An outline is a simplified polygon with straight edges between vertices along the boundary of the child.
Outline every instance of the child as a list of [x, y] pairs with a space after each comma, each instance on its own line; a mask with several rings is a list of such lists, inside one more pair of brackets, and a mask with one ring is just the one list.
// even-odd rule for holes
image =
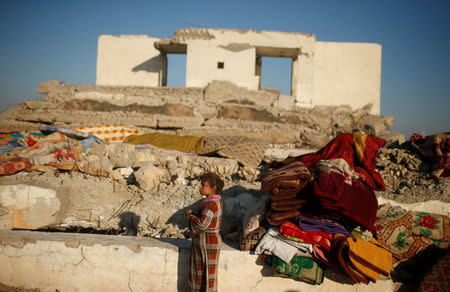
[[192, 210], [187, 209], [186, 219], [192, 232], [192, 242], [190, 256], [190, 263], [189, 284], [191, 291], [217, 291], [217, 273], [221, 238], [219, 233], [222, 222], [222, 213], [223, 205], [219, 194], [222, 190], [224, 183], [219, 176], [208, 171], [200, 176], [201, 185], [199, 190], [201, 195], [206, 196], [202, 201], [200, 210], [197, 216], [192, 215]]

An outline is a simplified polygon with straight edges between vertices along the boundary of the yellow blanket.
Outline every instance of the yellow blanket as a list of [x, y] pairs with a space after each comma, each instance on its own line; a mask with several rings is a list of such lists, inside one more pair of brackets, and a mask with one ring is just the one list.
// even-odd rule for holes
[[172, 135], [160, 133], [147, 133], [149, 134], [137, 135], [130, 135], [127, 141], [124, 142], [135, 145], [140, 144], [150, 144], [157, 147], [169, 150], [175, 150], [183, 152], [193, 152], [197, 153], [201, 151], [204, 143], [205, 137], [187, 136]]

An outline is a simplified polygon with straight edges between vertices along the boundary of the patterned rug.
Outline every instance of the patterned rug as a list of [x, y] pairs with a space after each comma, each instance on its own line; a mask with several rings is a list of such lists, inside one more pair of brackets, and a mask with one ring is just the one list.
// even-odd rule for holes
[[243, 165], [255, 168], [260, 164], [264, 156], [264, 154], [268, 146], [264, 140], [256, 138], [250, 138], [242, 136], [211, 136], [206, 139], [206, 142], [203, 148], [198, 154], [202, 155], [217, 154], [224, 157], [234, 159]]
[[375, 230], [378, 241], [384, 245], [393, 255], [393, 265], [394, 267], [400, 263], [407, 260], [433, 244], [444, 249], [450, 247], [450, 219], [448, 216], [423, 212], [407, 211], [397, 207], [387, 206], [382, 218], [378, 218], [375, 224]]

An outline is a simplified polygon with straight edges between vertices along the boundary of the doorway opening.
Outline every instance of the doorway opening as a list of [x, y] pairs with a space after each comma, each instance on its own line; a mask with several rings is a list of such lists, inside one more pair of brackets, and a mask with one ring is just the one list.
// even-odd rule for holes
[[181, 87], [179, 88], [185, 87], [186, 79], [186, 54], [167, 54], [167, 69], [166, 76], [167, 80], [166, 85], [169, 87]]

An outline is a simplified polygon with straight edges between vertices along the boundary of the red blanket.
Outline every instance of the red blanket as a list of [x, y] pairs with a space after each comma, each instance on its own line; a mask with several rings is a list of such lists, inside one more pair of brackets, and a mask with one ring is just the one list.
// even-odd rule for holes
[[[373, 230], [373, 226], [375, 222], [378, 203], [373, 190], [358, 179], [358, 174], [352, 173], [350, 169], [341, 158], [336, 160], [324, 161], [320, 161], [317, 177], [314, 182], [313, 192], [318, 197], [321, 208], [329, 210], [337, 211], [354, 220], [369, 230]], [[339, 161], [344, 163], [339, 164]]]
[[331, 241], [333, 237], [331, 234], [326, 233], [322, 231], [305, 231], [300, 228], [291, 222], [286, 222], [279, 226], [280, 233], [286, 236], [292, 236], [300, 240], [301, 242], [313, 244], [318, 244], [325, 248], [329, 252], [331, 248]]
[[384, 183], [380, 174], [375, 171], [376, 161], [378, 154], [378, 150], [387, 142], [380, 138], [368, 135], [364, 135], [357, 133], [346, 133], [338, 136], [317, 152], [300, 156], [296, 158], [297, 161], [301, 161], [309, 168], [314, 168], [319, 160], [325, 160], [339, 158], [343, 158], [368, 185], [375, 190], [384, 191], [385, 187]]

